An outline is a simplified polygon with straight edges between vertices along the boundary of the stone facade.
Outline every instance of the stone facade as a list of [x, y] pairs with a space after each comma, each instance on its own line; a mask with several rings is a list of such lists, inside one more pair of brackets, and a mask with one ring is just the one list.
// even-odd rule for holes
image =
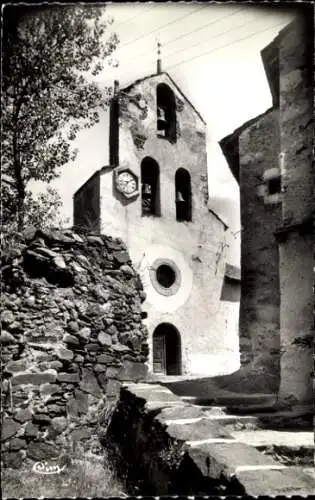
[[270, 168], [278, 163], [279, 136], [278, 121], [278, 110], [270, 109], [264, 114], [245, 124], [221, 142], [222, 149], [233, 152], [230, 161], [234, 162], [232, 167], [240, 185], [241, 217], [242, 234], [241, 243], [241, 294], [239, 327], [241, 358], [242, 364], [246, 364], [261, 353], [268, 354], [279, 354], [280, 342], [280, 319], [279, 308], [280, 302], [279, 279], [279, 257], [278, 246], [273, 234], [281, 220], [281, 200], [279, 196], [272, 199], [266, 191], [266, 182], [265, 177]]
[[297, 401], [312, 402], [312, 385], [313, 363], [312, 355], [314, 319], [313, 275], [312, 271], [314, 260], [313, 242], [314, 178], [312, 143], [314, 130], [313, 121], [313, 86], [312, 63], [313, 33], [311, 20], [299, 19], [279, 35], [280, 107], [281, 151], [283, 156], [282, 169], [282, 189], [283, 193], [282, 212], [282, 223], [277, 235], [280, 258], [280, 291], [281, 295], [280, 320], [282, 354], [281, 361], [281, 377], [280, 396], [282, 400], [292, 397]]
[[121, 380], [141, 380], [146, 376], [147, 344], [147, 331], [142, 322], [141, 304], [145, 298], [140, 278], [133, 269], [125, 246], [121, 241], [109, 237], [78, 233], [73, 231], [31, 231], [18, 239], [9, 253], [3, 252], [3, 265], [1, 356], [3, 372], [2, 383], [2, 458], [4, 466], [17, 468], [30, 462], [57, 458], [61, 467], [63, 459], [67, 459], [67, 451], [79, 441], [90, 451], [95, 444], [100, 410], [119, 395]]
[[[206, 142], [206, 125], [201, 117], [165, 72], [138, 81], [122, 91], [117, 91], [111, 110], [110, 141], [110, 167], [104, 167], [74, 195], [74, 223], [89, 224], [89, 215], [85, 217], [85, 202], [89, 214], [89, 193], [92, 188], [100, 194], [100, 202], [95, 220], [99, 224], [101, 233], [113, 235], [125, 241], [135, 267], [140, 274], [147, 297], [143, 307], [147, 313], [146, 325], [149, 331], [149, 370], [153, 371], [156, 360], [153, 347], [153, 339], [159, 325], [168, 325], [177, 332], [178, 355], [180, 361], [175, 372], [164, 368], [164, 373], [182, 375], [189, 374], [210, 375], [232, 371], [238, 367], [238, 336], [237, 332], [238, 308], [228, 307], [220, 298], [224, 279], [227, 242], [227, 226], [208, 209]], [[174, 99], [176, 131], [171, 138], [161, 137], [157, 130], [157, 87], [162, 84], [169, 89]], [[149, 157], [159, 169], [158, 208], [154, 214], [143, 214], [142, 165]], [[183, 168], [189, 173], [191, 192], [191, 217], [182, 221], [178, 221], [175, 187], [176, 172]], [[134, 177], [137, 188], [135, 196], [127, 198], [116, 189], [115, 176], [124, 168]], [[176, 277], [173, 285], [166, 288], [158, 284], [157, 269], [163, 265], [171, 267]]]
[[248, 122], [220, 142], [233, 173], [240, 184], [242, 229], [242, 290], [240, 312], [240, 338], [248, 337], [251, 351], [256, 356], [280, 351], [280, 362], [272, 364], [276, 373], [281, 374], [280, 398], [306, 402], [311, 398], [312, 361], [310, 341], [313, 327], [312, 272], [313, 253], [312, 244], [313, 179], [312, 164], [312, 35], [311, 22], [298, 15], [294, 22], [285, 28], [271, 44], [262, 51], [263, 60], [273, 97], [274, 106], [264, 114]]

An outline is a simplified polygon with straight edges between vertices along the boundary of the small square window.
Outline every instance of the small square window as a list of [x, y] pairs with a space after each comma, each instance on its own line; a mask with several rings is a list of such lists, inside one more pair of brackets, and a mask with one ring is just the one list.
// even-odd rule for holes
[[267, 182], [268, 190], [268, 194], [271, 195], [276, 194], [281, 192], [281, 177], [274, 177], [276, 178], [269, 179]]

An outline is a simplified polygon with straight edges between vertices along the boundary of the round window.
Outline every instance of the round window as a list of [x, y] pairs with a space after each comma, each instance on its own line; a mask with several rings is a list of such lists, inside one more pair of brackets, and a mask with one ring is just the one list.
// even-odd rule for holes
[[156, 291], [162, 295], [168, 296], [176, 294], [180, 287], [181, 283], [181, 274], [179, 269], [176, 264], [172, 260], [168, 259], [157, 259], [152, 265], [150, 271], [150, 276], [152, 284]]
[[166, 288], [170, 288], [174, 283], [176, 279], [176, 274], [174, 270], [169, 265], [163, 264], [157, 268], [156, 272], [156, 276], [158, 283], [162, 286]]

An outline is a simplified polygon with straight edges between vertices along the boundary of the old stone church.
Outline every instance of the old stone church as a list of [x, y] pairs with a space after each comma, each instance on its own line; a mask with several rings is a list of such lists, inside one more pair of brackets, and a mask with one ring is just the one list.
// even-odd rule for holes
[[227, 285], [239, 285], [238, 279], [225, 280], [227, 237], [227, 225], [208, 206], [207, 160], [206, 155], [206, 124], [201, 116], [166, 72], [162, 72], [159, 60], [157, 73], [137, 81], [120, 91], [117, 81], [110, 109], [109, 152], [109, 165], [98, 170], [74, 195], [74, 226], [86, 226], [103, 234], [121, 238], [126, 243], [134, 265], [141, 277], [146, 294], [144, 309], [147, 313], [146, 323], [149, 331], [149, 371], [157, 374], [172, 375], [200, 374], [207, 375], [230, 372], [238, 368], [238, 302], [224, 298]]

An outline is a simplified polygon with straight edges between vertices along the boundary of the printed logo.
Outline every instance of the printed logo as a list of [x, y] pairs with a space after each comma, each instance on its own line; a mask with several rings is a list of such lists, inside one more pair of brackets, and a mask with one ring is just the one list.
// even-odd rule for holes
[[62, 472], [65, 468], [66, 466], [65, 464], [62, 468], [57, 464], [50, 464], [46, 461], [40, 461], [42, 462], [37, 462], [34, 464], [32, 469], [34, 473], [41, 474], [58, 474]]

